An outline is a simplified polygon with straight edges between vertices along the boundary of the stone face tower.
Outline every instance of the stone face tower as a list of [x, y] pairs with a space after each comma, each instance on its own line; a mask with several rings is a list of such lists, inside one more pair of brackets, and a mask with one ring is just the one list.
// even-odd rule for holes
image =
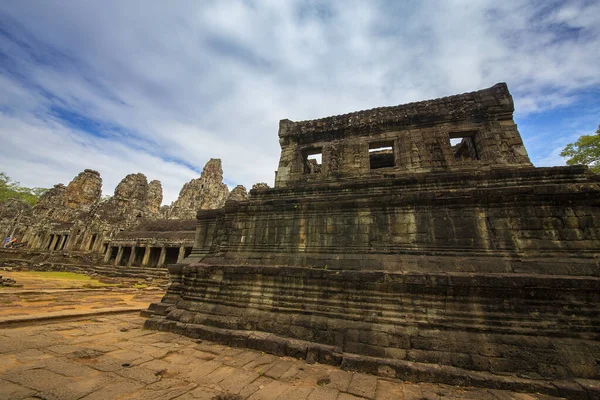
[[87, 169], [82, 172], [70, 182], [66, 189], [66, 193], [68, 198], [67, 204], [69, 208], [82, 210], [87, 209], [100, 200], [102, 188], [102, 180], [98, 171]]
[[572, 387], [573, 378], [599, 379], [600, 273], [597, 260], [600, 244], [600, 178], [584, 167], [533, 168], [512, 118], [513, 103], [505, 83], [490, 88], [451, 97], [301, 122], [281, 121], [279, 135], [281, 154], [275, 188], [257, 184], [246, 199], [228, 201], [221, 210], [199, 211], [194, 248], [187, 259], [168, 267], [173, 283], [161, 303], [151, 305], [146, 326], [302, 358], [402, 379], [503, 388], [525, 385], [533, 391], [555, 394]]
[[101, 197], [102, 180], [98, 172], [89, 168], [80, 173], [66, 186], [59, 184], [56, 185], [42, 196], [32, 211], [37, 219], [44, 219], [48, 218], [64, 222], [74, 221], [82, 213], [88, 212], [94, 204], [98, 203]]
[[178, 199], [172, 204], [169, 217], [171, 219], [192, 219], [196, 217], [196, 212], [199, 210], [215, 209], [223, 206], [229, 194], [229, 190], [223, 182], [223, 173], [220, 159], [210, 159], [206, 164], [199, 179], [193, 179], [184, 185], [180, 192]]
[[158, 214], [158, 198], [162, 199], [162, 188], [159, 181], [153, 181], [149, 184], [145, 175], [141, 173], [127, 175], [117, 186], [114, 192], [114, 196], [99, 206], [98, 211], [102, 218], [111, 221], [121, 220], [127, 225], [146, 218], [155, 218]]
[[154, 180], [149, 183], [148, 188], [148, 199], [147, 208], [150, 213], [154, 215], [159, 215], [161, 204], [163, 199], [163, 195], [161, 182], [157, 180]]

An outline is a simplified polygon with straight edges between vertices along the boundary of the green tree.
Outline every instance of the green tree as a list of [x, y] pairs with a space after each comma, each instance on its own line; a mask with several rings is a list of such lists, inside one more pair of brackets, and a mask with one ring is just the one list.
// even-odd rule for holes
[[560, 154], [563, 157], [568, 158], [567, 163], [569, 165], [576, 165], [581, 164], [588, 165], [593, 172], [600, 173], [600, 124], [595, 134], [596, 135], [583, 135], [574, 143], [570, 143], [564, 148]]
[[20, 186], [19, 182], [13, 181], [10, 178], [6, 173], [0, 171], [0, 203], [4, 202], [11, 198], [17, 198], [32, 206], [36, 204], [39, 199], [48, 189], [42, 188], [29, 188]]

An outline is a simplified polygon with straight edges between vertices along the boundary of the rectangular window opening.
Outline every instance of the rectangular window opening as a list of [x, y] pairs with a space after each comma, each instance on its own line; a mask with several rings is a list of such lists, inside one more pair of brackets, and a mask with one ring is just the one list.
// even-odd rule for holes
[[127, 266], [129, 262], [130, 257], [132, 252], [132, 247], [123, 247], [122, 250], [122, 256], [119, 263], [120, 266]]
[[166, 250], [165, 264], [168, 265], [177, 263], [179, 252], [179, 248], [175, 247], [167, 247]]
[[313, 149], [305, 150], [303, 154], [304, 174], [316, 174], [321, 172], [322, 168], [322, 148], [315, 148]]
[[474, 138], [475, 136], [475, 132], [459, 132], [457, 133], [450, 133], [449, 136], [450, 140], [450, 144], [455, 161], [471, 161], [480, 159], [475, 142]]
[[133, 265], [137, 266], [141, 266], [145, 252], [145, 248], [143, 247], [135, 247], [134, 249], [135, 253], [134, 260], [132, 264]]
[[90, 251], [94, 249], [95, 244], [97, 237], [97, 235], [95, 234], [93, 234], [90, 241], [89, 246], [87, 250]]
[[118, 247], [114, 246], [111, 246], [111, 251], [108, 262], [111, 263], [115, 260], [118, 253]]
[[152, 247], [150, 251], [150, 254], [148, 263], [148, 267], [157, 267], [160, 257], [161, 252], [161, 248], [159, 247]]
[[370, 169], [375, 169], [393, 167], [395, 166], [395, 158], [394, 154], [393, 141], [387, 142], [378, 142], [369, 144], [369, 151]]

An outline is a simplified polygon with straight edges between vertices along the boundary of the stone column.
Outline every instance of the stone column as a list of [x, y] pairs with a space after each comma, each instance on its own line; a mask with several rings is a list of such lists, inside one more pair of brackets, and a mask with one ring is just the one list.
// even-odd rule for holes
[[66, 237], [65, 235], [61, 235], [60, 238], [60, 240], [58, 244], [57, 249], [58, 251], [62, 250], [62, 246], [63, 246], [66, 239]]
[[108, 245], [110, 246], [107, 246], [107, 250], [104, 256], [104, 260], [103, 258], [104, 263], [108, 263], [110, 258], [110, 256], [112, 253], [112, 246]]
[[123, 247], [119, 245], [117, 255], [114, 264], [116, 266], [118, 266], [123, 255]]
[[40, 243], [39, 248], [43, 250], [46, 250], [48, 247], [48, 240], [51, 240], [45, 235], [47, 234], [43, 233], [40, 238]]
[[131, 267], [135, 260], [136, 252], [136, 247], [132, 245], [130, 255], [127, 265], [129, 267]]
[[63, 250], [68, 250], [69, 246], [69, 244], [73, 241], [70, 239], [73, 237], [69, 234], [67, 235], [65, 235], [65, 241], [62, 247]]
[[28, 247], [31, 248], [36, 248], [39, 240], [39, 234], [32, 234], [32, 238], [30, 242], [29, 243]]
[[147, 246], [149, 247], [145, 247], [145, 252], [142, 261], [141, 265], [142, 267], [146, 267], [148, 264], [151, 252], [151, 246]]
[[23, 235], [21, 238], [21, 243], [28, 242], [29, 242], [30, 233], [28, 229]]
[[206, 225], [204, 224], [198, 224], [196, 230], [194, 242], [194, 247], [202, 247], [203, 245], [206, 234]]
[[71, 246], [70, 250], [79, 251], [81, 250], [82, 242], [85, 235], [85, 231], [82, 229], [80, 229], [73, 238], [73, 242]]
[[81, 250], [86, 251], [92, 251], [92, 245], [96, 243], [92, 243], [93, 237], [94, 239], [94, 234], [90, 232], [89, 236], [85, 242], [85, 247]]
[[86, 251], [87, 249], [87, 247], [86, 246], [89, 239], [89, 234], [87, 230], [80, 233], [81, 235], [81, 240], [80, 240], [78, 248], [77, 248], [73, 250], [80, 251]]
[[161, 251], [157, 265], [157, 267], [161, 267], [164, 265], [166, 257], [166, 247], [162, 246]]
[[41, 244], [40, 247], [42, 250], [46, 250], [50, 248], [50, 244], [53, 238], [53, 235], [45, 234], [44, 236]]
[[46, 239], [45, 234], [41, 233], [39, 233], [36, 238], [35, 243], [35, 249], [43, 249], [46, 242]]
[[55, 236], [48, 234], [44, 234], [44, 238], [42, 241], [41, 249], [44, 250], [48, 250], [50, 247], [50, 243], [52, 242], [52, 238]]
[[[97, 233], [96, 232], [95, 237], [93, 244], [91, 244], [90, 251], [93, 252], [97, 250], [101, 244], [102, 240], [99, 234]], [[94, 237], [93, 235], [92, 237]]]
[[56, 245], [56, 244], [60, 237], [60, 235], [54, 235], [54, 236], [50, 243], [49, 250], [52, 251], [53, 251]]
[[177, 258], [177, 263], [181, 262], [185, 257], [185, 247], [183, 246], [182, 245], [179, 249], [178, 260]]
[[71, 250], [72, 245], [74, 241], [73, 239], [75, 236], [75, 231], [72, 229], [67, 236], [67, 240], [65, 244], [64, 250], [68, 250], [67, 251]]

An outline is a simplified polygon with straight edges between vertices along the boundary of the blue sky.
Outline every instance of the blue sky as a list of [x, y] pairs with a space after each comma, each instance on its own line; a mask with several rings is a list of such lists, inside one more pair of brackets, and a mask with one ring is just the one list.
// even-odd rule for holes
[[3, 0], [0, 5], [0, 170], [27, 186], [48, 186], [69, 181], [85, 167], [99, 170], [107, 195], [126, 174], [140, 172], [163, 183], [164, 204], [173, 201], [184, 183], [197, 176], [210, 157], [222, 159], [226, 184], [251, 186], [257, 182], [272, 183], [279, 156], [277, 132], [279, 119], [302, 120], [472, 91], [506, 81], [516, 103], [515, 119], [535, 166], [563, 165], [559, 150], [582, 134], [595, 132], [600, 121], [600, 1], [502, 1], [490, 0], [356, 1], [232, 0], [204, 1], [100, 0]]

